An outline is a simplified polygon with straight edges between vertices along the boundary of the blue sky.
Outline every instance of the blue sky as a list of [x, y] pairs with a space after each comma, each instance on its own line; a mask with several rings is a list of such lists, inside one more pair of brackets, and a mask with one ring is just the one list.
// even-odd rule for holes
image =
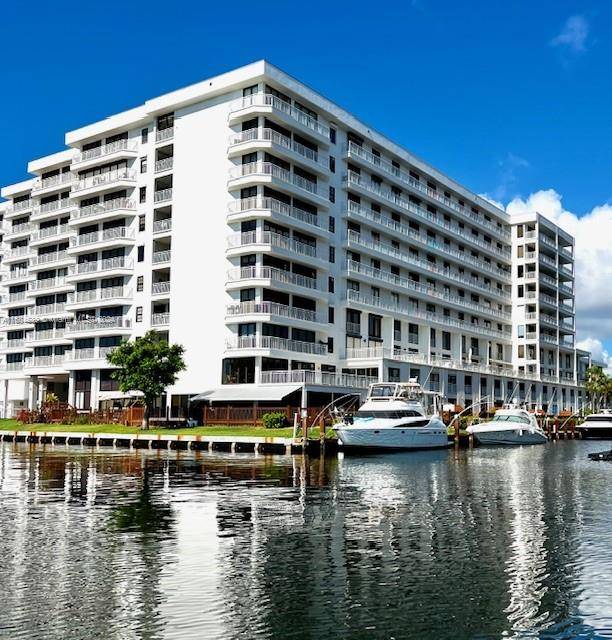
[[402, 2], [242, 2], [116, 2], [15, 2], [4, 5], [4, 27], [0, 45], [3, 87], [0, 168], [1, 185], [24, 179], [27, 160], [61, 149], [64, 132], [135, 105], [149, 98], [263, 57], [302, 80], [475, 191], [506, 203], [515, 196], [525, 198], [538, 190], [552, 189], [563, 198], [563, 208], [581, 216], [612, 200], [610, 103], [612, 96], [612, 38], [612, 3], [542, 0], [538, 2], [512, 1], [406, 0]]

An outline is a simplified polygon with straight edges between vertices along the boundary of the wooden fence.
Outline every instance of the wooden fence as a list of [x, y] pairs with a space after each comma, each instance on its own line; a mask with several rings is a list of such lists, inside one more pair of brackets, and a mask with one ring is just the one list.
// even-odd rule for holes
[[[261, 425], [263, 415], [267, 413], [280, 413], [284, 414], [290, 424], [293, 424], [295, 412], [301, 415], [301, 411], [300, 407], [282, 406], [271, 407], [251, 406], [246, 407], [224, 406], [205, 406], [203, 409], [202, 418], [203, 424], [234, 425]], [[308, 421], [310, 425], [319, 412], [321, 408], [311, 407], [307, 409], [308, 413]]]

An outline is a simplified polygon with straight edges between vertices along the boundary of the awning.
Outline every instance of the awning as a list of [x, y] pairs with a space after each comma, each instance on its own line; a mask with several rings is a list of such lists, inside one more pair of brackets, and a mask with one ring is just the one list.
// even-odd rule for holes
[[303, 384], [290, 384], [286, 385], [228, 385], [210, 390], [205, 391], [191, 398], [191, 402], [202, 401], [220, 402], [239, 401], [280, 401], [284, 398], [297, 390], [302, 388]]
[[127, 393], [123, 393], [119, 391], [110, 391], [106, 392], [99, 392], [98, 397], [98, 401], [116, 400], [133, 399], [141, 398], [143, 397], [143, 393], [139, 391], [131, 391]]

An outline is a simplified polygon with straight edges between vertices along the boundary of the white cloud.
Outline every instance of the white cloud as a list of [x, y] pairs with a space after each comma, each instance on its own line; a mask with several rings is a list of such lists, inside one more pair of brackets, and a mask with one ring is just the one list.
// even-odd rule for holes
[[527, 168], [530, 166], [528, 161], [521, 157], [510, 152], [508, 152], [505, 158], [498, 162], [499, 172], [499, 183], [492, 195], [495, 200], [502, 200], [512, 195], [510, 192], [514, 188], [517, 181], [517, 173], [519, 169]]
[[612, 374], [612, 357], [604, 347], [600, 340], [593, 338], [586, 338], [586, 339], [578, 342], [576, 347], [591, 352], [592, 357], [595, 361], [603, 363], [608, 374]]
[[587, 48], [587, 41], [589, 33], [589, 24], [585, 17], [581, 15], [575, 15], [568, 18], [559, 34], [550, 41], [550, 46], [561, 48], [575, 54], [585, 52]]
[[600, 344], [612, 340], [612, 205], [606, 204], [594, 208], [588, 213], [580, 217], [564, 208], [562, 202], [562, 196], [552, 189], [535, 192], [525, 199], [515, 198], [505, 207], [510, 215], [538, 211], [575, 237], [576, 261], [576, 279], [575, 283], [578, 339], [584, 342], [590, 340]]

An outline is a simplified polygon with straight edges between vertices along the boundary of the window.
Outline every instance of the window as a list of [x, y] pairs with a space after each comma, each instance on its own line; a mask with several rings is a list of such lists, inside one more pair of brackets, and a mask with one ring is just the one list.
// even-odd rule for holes
[[329, 220], [328, 229], [330, 233], [335, 233], [335, 219], [333, 216], [329, 216]]
[[258, 93], [258, 86], [257, 84], [247, 87], [243, 88], [243, 97], [247, 97]]
[[335, 311], [334, 307], [329, 307], [328, 310], [328, 323], [330, 324], [334, 324], [335, 320]]
[[142, 275], [137, 277], [137, 292], [142, 292], [144, 288], [144, 275], [143, 277]]
[[382, 339], [382, 317], [374, 314], [368, 314], [368, 335], [370, 339]]
[[436, 346], [436, 330], [432, 328], [430, 330], [430, 344], [431, 348], [435, 348]]
[[144, 245], [139, 245], [137, 251], [137, 261], [139, 262], [143, 262], [144, 260], [144, 255], [145, 249]]
[[331, 263], [335, 263], [335, 247], [331, 246], [329, 248], [329, 262]]
[[335, 144], [336, 142], [336, 130], [332, 127], [330, 127], [329, 132], [330, 143]]
[[141, 142], [142, 144], [146, 144], [148, 141], [148, 128], [143, 128], [141, 131]]
[[145, 156], [140, 158], [140, 173], [146, 173], [147, 171], [147, 157]]
[[332, 156], [330, 156], [329, 159], [329, 170], [333, 173], [335, 173], [336, 167], [335, 158]]
[[333, 337], [328, 337], [327, 340], [327, 347], [328, 353], [333, 353], [334, 351], [334, 341]]
[[146, 223], [145, 215], [140, 215], [139, 218], [139, 231], [141, 232], [145, 231]]
[[335, 203], [335, 189], [333, 186], [329, 186], [329, 198], [330, 202]]
[[450, 350], [451, 348], [451, 336], [450, 332], [443, 331], [442, 334], [442, 348], [445, 350]]
[[140, 187], [139, 194], [139, 202], [141, 203], [145, 203], [146, 201], [146, 187]]
[[255, 288], [247, 288], [249, 289], [244, 289], [240, 290], [240, 302], [245, 302], [254, 301], [256, 292]]
[[400, 382], [400, 369], [395, 367], [389, 367], [388, 370], [388, 376], [389, 382]]
[[140, 306], [136, 308], [136, 322], [142, 322], [143, 318], [143, 308], [144, 307]]
[[335, 283], [334, 278], [330, 276], [328, 279], [328, 292], [330, 293], [334, 293], [335, 291]]

